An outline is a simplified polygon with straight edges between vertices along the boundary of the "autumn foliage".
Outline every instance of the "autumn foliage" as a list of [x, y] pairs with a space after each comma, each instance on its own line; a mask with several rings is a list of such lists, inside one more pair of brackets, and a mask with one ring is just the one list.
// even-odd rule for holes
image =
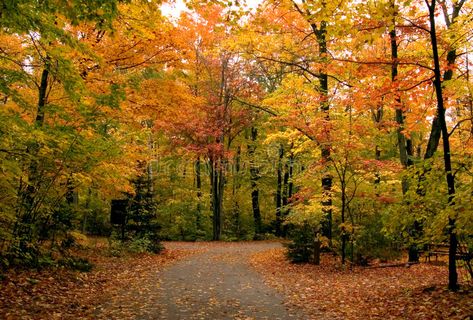
[[[446, 257], [443, 267], [429, 269], [429, 274], [447, 279], [451, 291], [472, 280], [473, 218], [472, 196], [473, 106], [471, 71], [472, 3], [462, 0], [303, 1], [265, 0], [254, 4], [237, 1], [188, 1], [174, 18], [162, 8], [172, 8], [174, 1], [92, 1], [78, 0], [20, 1], [6, 0], [0, 15], [0, 264], [4, 270], [14, 267], [55, 267], [87, 235], [100, 235], [130, 246], [159, 245], [159, 240], [253, 240], [273, 238], [292, 238], [288, 257], [298, 256], [300, 261], [325, 264], [322, 252], [332, 252], [343, 266], [369, 265], [377, 259], [390, 260], [405, 256], [413, 265], [434, 254]], [[110, 202], [117, 199], [130, 201], [123, 225], [110, 224]], [[412, 274], [422, 285], [422, 266], [414, 267]], [[379, 277], [390, 278], [389, 271]], [[430, 248], [448, 248], [439, 252]]]

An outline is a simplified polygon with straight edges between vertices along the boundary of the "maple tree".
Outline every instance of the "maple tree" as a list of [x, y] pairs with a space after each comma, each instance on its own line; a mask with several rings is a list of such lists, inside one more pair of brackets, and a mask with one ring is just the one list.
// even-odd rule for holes
[[130, 241], [146, 246], [153, 240], [238, 240], [296, 236], [288, 254], [298, 260], [319, 263], [324, 249], [339, 254], [342, 264], [367, 264], [375, 258], [393, 259], [406, 249], [410, 263], [418, 263], [422, 254], [429, 255], [429, 246], [448, 243], [449, 289], [459, 290], [458, 264], [471, 269], [473, 225], [471, 199], [473, 104], [471, 75], [471, 3], [464, 0], [354, 1], [263, 1], [253, 10], [242, 2], [187, 1], [188, 8], [175, 19], [161, 15], [162, 1], [3, 1], [0, 38], [0, 154], [2, 174], [0, 178], [0, 250], [3, 264], [40, 264], [44, 256], [64, 255], [76, 232], [114, 236], [119, 231], [108, 222], [111, 199], [130, 199], [127, 228]]

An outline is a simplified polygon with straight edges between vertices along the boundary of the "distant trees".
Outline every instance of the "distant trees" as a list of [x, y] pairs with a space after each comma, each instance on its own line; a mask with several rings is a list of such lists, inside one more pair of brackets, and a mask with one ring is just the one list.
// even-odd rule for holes
[[133, 199], [133, 226], [145, 224], [153, 228], [153, 238], [233, 240], [296, 235], [290, 253], [296, 260], [318, 262], [322, 250], [337, 252], [344, 263], [367, 263], [371, 257], [389, 258], [407, 248], [410, 262], [419, 260], [419, 251], [425, 244], [449, 242], [450, 289], [457, 289], [457, 249], [470, 246], [473, 232], [471, 198], [473, 105], [471, 76], [471, 4], [466, 1], [369, 1], [362, 4], [355, 1], [263, 1], [256, 10], [217, 1], [189, 1], [191, 12], [184, 12], [172, 23], [158, 11], [161, 1], [107, 1], [98, 3], [87, 1], [6, 1], [0, 19], [2, 45], [0, 52], [0, 170], [0, 217], [1, 251], [5, 263], [39, 256], [47, 243], [57, 247], [73, 230], [110, 234], [108, 218], [110, 199]]

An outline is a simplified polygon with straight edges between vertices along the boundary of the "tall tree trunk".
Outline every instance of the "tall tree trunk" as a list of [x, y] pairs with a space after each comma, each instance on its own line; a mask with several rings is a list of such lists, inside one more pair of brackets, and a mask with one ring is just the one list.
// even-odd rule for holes
[[[153, 198], [154, 192], [154, 174], [153, 170], [152, 163], [151, 161], [147, 161], [145, 165], [146, 175], [146, 196], [149, 200]], [[148, 138], [147, 136], [148, 151], [150, 155], [153, 155], [154, 147], [154, 143], [151, 131], [151, 129], [153, 126], [153, 120], [149, 119], [142, 122], [144, 126], [148, 129]]]
[[341, 207], [341, 220], [342, 224], [341, 231], [341, 241], [342, 239], [341, 248], [341, 254], [342, 264], [344, 265], [346, 261], [346, 248], [348, 240], [348, 236], [347, 231], [345, 226], [346, 216], [346, 189], [344, 173], [343, 176], [342, 180], [341, 195], [342, 202]]
[[[432, 158], [437, 150], [440, 142], [441, 132], [442, 134], [442, 128], [441, 119], [438, 118], [437, 114], [432, 121], [431, 130], [426, 150], [424, 156], [425, 160]], [[453, 67], [455, 63], [456, 57], [456, 50], [450, 50], [447, 54], [447, 65], [448, 63], [447, 71], [444, 72], [443, 81], [447, 81], [452, 79], [453, 75]]]
[[[326, 71], [322, 71], [319, 77], [319, 89], [322, 95], [320, 108], [324, 115], [324, 123], [323, 128], [324, 132], [324, 141], [322, 142], [321, 151], [322, 160], [327, 167], [331, 156], [330, 133], [330, 107], [328, 99], [328, 75]], [[321, 181], [323, 192], [322, 208], [324, 215], [324, 219], [322, 225], [322, 235], [329, 239], [330, 243], [332, 238], [332, 181], [333, 179], [327, 168]], [[328, 58], [328, 53], [326, 36], [326, 32], [327, 25], [326, 21], [322, 21], [319, 29], [315, 24], [311, 24], [317, 39], [319, 50], [319, 57], [321, 61], [326, 63]], [[325, 3], [323, 0], [322, 5], [325, 9]]]
[[[441, 121], [437, 114], [432, 121], [431, 130], [426, 150], [424, 156], [425, 160], [432, 158], [437, 150], [440, 140], [442, 130], [441, 125]], [[447, 27], [449, 30], [455, 22], [459, 15], [462, 7], [465, 1], [456, 1], [450, 14], [446, 8], [444, 8], [444, 19], [446, 22]], [[443, 75], [443, 81], [447, 81], [453, 79], [453, 72], [455, 63], [457, 56], [456, 50], [457, 49], [453, 48], [447, 52], [447, 66], [446, 70]], [[435, 9], [436, 1], [432, 1], [432, 5]], [[426, 2], [428, 6], [430, 5]]]
[[218, 200], [218, 183], [216, 163], [214, 158], [211, 158], [209, 161], [210, 176], [209, 174], [210, 182], [211, 208], [212, 212], [212, 224], [213, 230], [212, 240], [219, 240], [219, 236], [217, 224], [219, 223]]
[[92, 193], [92, 189], [93, 188], [89, 187], [87, 192], [87, 196], [85, 202], [85, 207], [83, 219], [82, 224], [82, 233], [85, 234], [87, 233], [87, 225], [90, 208]]
[[[289, 200], [293, 195], [294, 189], [293, 179], [294, 163], [294, 154], [292, 151], [289, 156], [289, 175], [288, 192], [288, 196]], [[291, 148], [292, 150], [292, 145]]]
[[[381, 182], [381, 175], [378, 169], [376, 169], [374, 182], [376, 190], [376, 196], [379, 196], [379, 186]], [[378, 144], [375, 147], [375, 159], [376, 161], [380, 161], [381, 159], [381, 150]]]
[[218, 220], [216, 223], [217, 230], [216, 228], [217, 239], [215, 240], [220, 240], [222, 231], [223, 211], [224, 188], [225, 186], [225, 176], [224, 169], [225, 171], [224, 165], [222, 160], [218, 169], [218, 208]]
[[202, 228], [202, 220], [201, 222], [202, 216], [202, 188], [201, 167], [201, 162], [200, 157], [197, 157], [194, 164], [195, 176], [195, 183], [197, 191], [197, 196], [196, 217], [196, 229], [198, 233]]
[[[396, 91], [395, 104], [396, 102], [395, 120], [398, 125], [397, 134], [400, 161], [402, 166], [406, 169], [413, 164], [412, 160], [413, 152], [412, 141], [404, 135], [403, 131], [404, 129], [404, 125], [405, 115], [402, 108], [402, 102], [398, 93]], [[391, 80], [393, 84], [397, 81], [398, 73], [398, 49], [395, 14], [396, 16], [395, 7], [395, 0], [391, 1], [391, 8], [394, 14], [392, 20], [392, 29], [389, 33], [390, 37], [391, 51], [391, 59], [392, 63], [391, 68]], [[419, 253], [417, 245], [416, 243], [409, 245], [408, 254], [408, 262], [419, 262]], [[421, 230], [421, 224], [416, 220], [411, 228], [414, 238], [418, 237]], [[404, 195], [407, 193], [409, 187], [407, 178], [403, 178], [401, 183], [402, 185], [402, 191]]]
[[279, 154], [277, 166], [277, 178], [276, 201], [276, 228], [275, 232], [277, 236], [282, 236], [282, 194], [283, 172], [283, 165], [284, 149], [282, 144], [280, 144], [279, 149]]
[[[330, 105], [328, 97], [328, 75], [324, 65], [328, 63], [330, 54], [328, 52], [326, 34], [327, 36], [327, 21], [323, 20], [320, 22], [320, 26], [317, 25], [309, 9], [299, 6], [296, 1], [292, 1], [295, 8], [309, 23], [313, 33], [316, 37], [318, 48], [318, 56], [322, 66], [318, 72], [319, 85], [317, 90], [321, 95], [319, 110], [324, 114], [323, 133], [323, 138], [320, 146], [321, 150], [322, 162], [326, 165], [326, 169], [321, 179], [322, 191], [322, 196], [323, 200], [321, 202], [323, 215], [321, 233], [325, 237], [331, 242], [332, 236], [332, 182], [333, 178], [328, 169], [331, 159], [330, 130]], [[319, 248], [315, 251], [317, 255], [320, 253], [320, 241], [318, 239], [319, 230], [314, 230], [315, 234], [315, 246]], [[321, 10], [325, 12], [326, 6], [326, 0], [321, 0]], [[314, 263], [320, 261], [320, 257], [314, 257]], [[304, 0], [302, 5], [306, 5]]]
[[47, 62], [45, 67], [42, 72], [41, 80], [39, 90], [38, 106], [37, 113], [35, 120], [35, 124], [39, 127], [42, 127], [44, 122], [45, 114], [46, 99], [48, 86], [49, 72], [49, 62]]
[[288, 202], [289, 192], [289, 179], [290, 175], [289, 162], [290, 160], [288, 159], [286, 163], [284, 165], [283, 186], [282, 191], [282, 203], [283, 207], [287, 206]]
[[[284, 221], [288, 214], [288, 208], [289, 186], [290, 170], [289, 165], [290, 159], [287, 159], [284, 165], [283, 183], [282, 190], [282, 206], [281, 211], [282, 221], [283, 219]], [[287, 235], [287, 227], [285, 224], [281, 229], [281, 236], [286, 237]]]
[[[403, 134], [405, 115], [402, 108], [402, 102], [398, 93], [396, 91], [395, 103], [396, 101], [396, 107], [395, 120], [398, 125], [397, 134], [398, 145], [400, 157], [400, 161], [403, 167], [406, 168], [412, 165], [412, 158], [413, 154], [412, 141]], [[392, 63], [391, 68], [391, 80], [393, 84], [397, 81], [398, 73], [398, 48], [396, 26], [395, 16], [393, 16], [392, 29], [389, 33], [390, 37], [391, 51], [391, 59]], [[407, 192], [408, 187], [406, 179], [402, 181], [402, 187], [403, 195]], [[392, 10], [395, 10], [395, 0], [391, 2]]]
[[[19, 218], [15, 224], [13, 232], [16, 236], [20, 236], [22, 241], [29, 242], [32, 236], [32, 223], [36, 220], [35, 216], [38, 205], [38, 190], [40, 186], [38, 167], [38, 162], [36, 158], [41, 146], [36, 142], [28, 148], [27, 151], [31, 158], [27, 173], [28, 177], [28, 184], [24, 190], [20, 190], [21, 200], [17, 212]], [[38, 89], [38, 94], [37, 113], [35, 119], [34, 125], [39, 128], [43, 127], [45, 116], [45, 107], [47, 103], [47, 96], [49, 73], [49, 59], [47, 56], [45, 66], [42, 72], [41, 77], [40, 85]]]
[[233, 186], [232, 190], [233, 204], [233, 217], [235, 230], [234, 231], [238, 239], [240, 239], [242, 235], [241, 232], [241, 224], [240, 209], [238, 200], [237, 195], [240, 188], [240, 176], [239, 178], [241, 168], [240, 164], [241, 152], [241, 148], [239, 145], [237, 148], [236, 154], [234, 158], [233, 173]]
[[260, 211], [259, 200], [259, 192], [258, 181], [260, 177], [259, 174], [259, 168], [256, 162], [256, 158], [255, 154], [256, 148], [256, 142], [258, 133], [257, 128], [253, 127], [251, 129], [251, 141], [248, 145], [248, 153], [250, 161], [250, 174], [251, 196], [252, 206], [254, 225], [254, 231], [255, 233], [254, 238], [257, 239], [258, 235], [262, 233], [262, 220]]
[[223, 199], [224, 179], [223, 164], [221, 159], [212, 158], [210, 161], [211, 175], [210, 173], [211, 187], [211, 203], [213, 215], [212, 217], [213, 227], [213, 235], [212, 240], [216, 241], [220, 240], [221, 236], [222, 219]]
[[[448, 206], [454, 206], [455, 186], [455, 182], [452, 170], [449, 136], [445, 115], [445, 110], [442, 86], [442, 79], [440, 65], [440, 60], [438, 51], [436, 30], [435, 15], [436, 0], [432, 0], [430, 4], [426, 1], [429, 11], [430, 33], [434, 66], [434, 84], [437, 101], [437, 117], [442, 134], [444, 166], [448, 191]], [[449, 217], [448, 226], [449, 239], [450, 243], [449, 250], [449, 282], [448, 286], [450, 290], [458, 290], [458, 277], [456, 267], [456, 255], [458, 242], [456, 237], [455, 228], [455, 217]]]

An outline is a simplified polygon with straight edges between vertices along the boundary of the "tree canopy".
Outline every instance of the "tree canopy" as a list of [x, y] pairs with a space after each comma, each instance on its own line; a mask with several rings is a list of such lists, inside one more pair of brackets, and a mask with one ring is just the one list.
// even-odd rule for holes
[[121, 232], [109, 220], [111, 199], [130, 201], [122, 236], [178, 240], [240, 240], [291, 237], [294, 241], [288, 252], [293, 260], [319, 262], [320, 251], [329, 250], [341, 255], [342, 263], [363, 263], [374, 258], [392, 258], [405, 249], [414, 263], [428, 245], [449, 243], [449, 288], [458, 289], [457, 263], [470, 265], [473, 242], [473, 213], [472, 202], [473, 104], [471, 71], [472, 4], [467, 0], [289, 1], [262, 0], [255, 9], [240, 1], [187, 1], [188, 7], [176, 20], [161, 14], [162, 1], [74, 0], [22, 1], [2, 0], [0, 16], [0, 227], [2, 264], [35, 263], [46, 252], [62, 250], [72, 232], [107, 235]]

